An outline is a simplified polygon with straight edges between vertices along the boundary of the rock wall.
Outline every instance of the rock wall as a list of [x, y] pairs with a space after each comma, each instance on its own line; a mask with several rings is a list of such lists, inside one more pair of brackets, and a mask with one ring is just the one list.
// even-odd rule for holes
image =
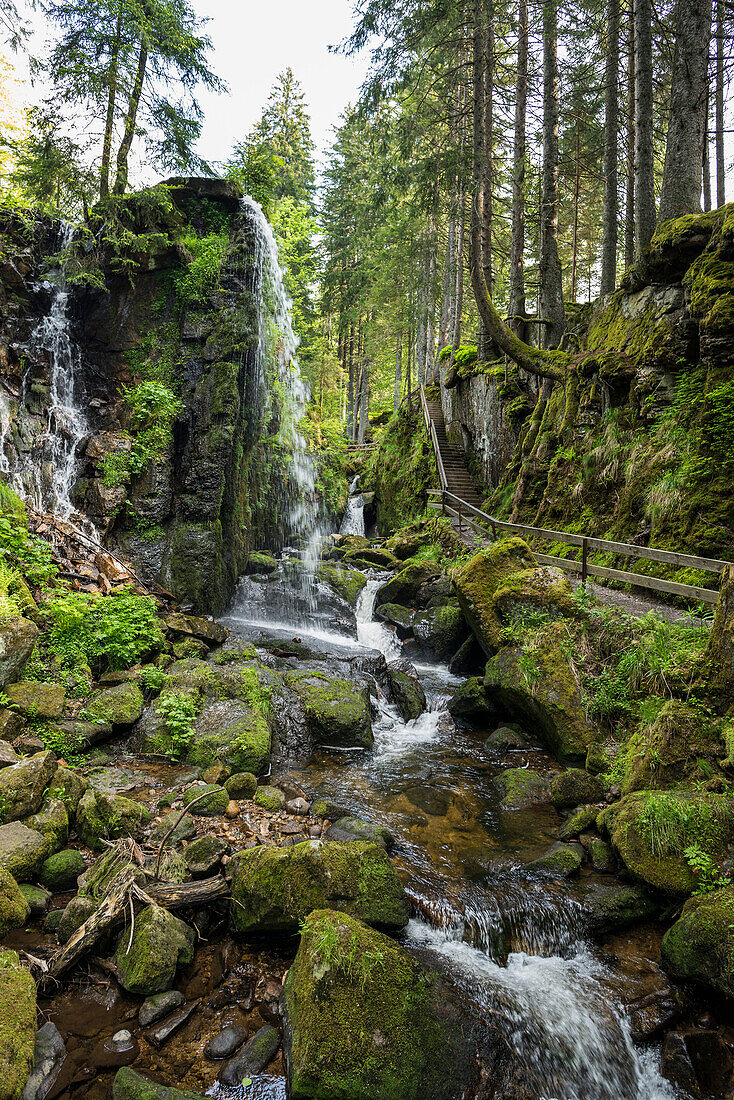
[[[240, 208], [240, 196], [229, 183], [215, 180], [173, 180], [160, 198], [153, 191], [121, 200], [111, 215], [78, 238], [66, 261], [73, 335], [81, 353], [74, 391], [84, 407], [90, 433], [79, 445], [73, 503], [93, 521], [104, 541], [130, 559], [143, 576], [172, 591], [180, 602], [211, 613], [223, 609], [252, 546], [279, 546], [284, 536], [288, 512], [283, 490], [288, 456], [272, 445], [280, 417], [276, 386], [269, 385], [257, 356], [260, 279], [254, 224]], [[50, 356], [34, 351], [33, 329], [48, 308], [51, 287], [42, 280], [47, 258], [58, 246], [58, 225], [6, 215], [2, 220], [0, 367], [2, 460], [10, 475], [32, 495], [24, 470], [46, 479], [44, 441], [55, 422], [49, 407]]]

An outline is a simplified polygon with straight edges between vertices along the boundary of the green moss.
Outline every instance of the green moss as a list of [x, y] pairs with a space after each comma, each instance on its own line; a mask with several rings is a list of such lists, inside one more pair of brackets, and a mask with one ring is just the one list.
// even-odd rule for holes
[[0, 866], [0, 938], [6, 936], [10, 931], [23, 926], [28, 918], [30, 911], [29, 906], [15, 879], [8, 871]]
[[148, 812], [140, 803], [120, 795], [111, 795], [91, 788], [84, 794], [79, 803], [76, 818], [76, 831], [82, 841], [95, 850], [100, 851], [104, 849], [104, 841], [122, 837], [138, 835], [141, 826], [151, 818]]
[[371, 747], [373, 738], [368, 691], [366, 687], [355, 687], [346, 681], [313, 671], [288, 673], [285, 681], [302, 699], [310, 731], [317, 743], [339, 747]]
[[666, 933], [661, 944], [661, 958], [668, 972], [676, 979], [693, 981], [707, 986], [726, 997], [734, 999], [734, 888], [728, 886], [712, 893], [690, 899], [684, 907], [680, 918]]
[[[184, 807], [191, 807], [191, 813], [200, 816], [216, 816], [223, 815], [229, 802], [229, 796], [226, 790], [222, 787], [212, 784], [197, 783], [188, 788], [184, 793], [183, 798]], [[191, 805], [197, 797], [202, 799], [195, 805]]]
[[36, 987], [29, 970], [21, 965], [19, 957], [15, 951], [0, 951], [0, 1076], [3, 1100], [19, 1100], [31, 1071], [36, 1030]]
[[187, 965], [193, 960], [195, 935], [194, 931], [168, 911], [157, 906], [148, 906], [137, 914], [131, 941], [129, 929], [121, 933], [115, 958], [123, 988], [130, 992], [146, 996], [169, 989], [173, 983], [178, 967]]
[[254, 793], [253, 800], [258, 806], [270, 812], [275, 813], [282, 811], [285, 807], [286, 800], [285, 796], [281, 790], [275, 787], [266, 785], [264, 786], [259, 786]]
[[504, 644], [503, 625], [494, 606], [493, 600], [496, 593], [509, 577], [535, 567], [537, 563], [527, 544], [520, 538], [512, 537], [499, 540], [488, 549], [481, 551], [454, 572], [453, 579], [463, 614], [487, 655], [492, 656]]
[[144, 708], [144, 699], [141, 689], [136, 683], [128, 681], [107, 689], [102, 690], [92, 697], [86, 708], [88, 714], [92, 721], [106, 722], [115, 727], [124, 727], [133, 725], [141, 716]]
[[355, 607], [359, 596], [366, 585], [367, 579], [364, 573], [356, 569], [339, 567], [322, 562], [317, 569], [317, 580], [328, 585], [352, 607]]
[[503, 795], [502, 808], [511, 810], [524, 808], [535, 803], [547, 801], [550, 793], [550, 783], [548, 777], [530, 768], [513, 768], [504, 770], [497, 778], [498, 785]]
[[375, 486], [378, 524], [381, 530], [392, 531], [405, 526], [424, 514], [428, 503], [428, 490], [439, 488], [439, 479], [432, 447], [427, 437], [422, 416], [417, 406], [410, 412], [404, 405], [390, 421], [381, 440], [379, 449], [373, 454], [368, 480]]

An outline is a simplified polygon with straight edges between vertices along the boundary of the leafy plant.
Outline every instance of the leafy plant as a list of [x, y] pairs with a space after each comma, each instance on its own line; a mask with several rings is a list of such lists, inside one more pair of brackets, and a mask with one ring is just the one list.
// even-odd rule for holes
[[124, 588], [103, 597], [95, 598], [80, 593], [62, 592], [52, 596], [42, 605], [53, 620], [48, 646], [50, 651], [58, 655], [64, 667], [74, 667], [82, 656], [103, 666], [113, 669], [127, 668], [139, 661], [148, 653], [162, 648], [164, 640], [154, 602], [151, 598], [140, 595], [130, 588]]
[[729, 884], [730, 880], [722, 876], [711, 857], [702, 849], [698, 843], [693, 843], [684, 849], [683, 856], [697, 877], [697, 885], [693, 895], [701, 895], [718, 889]]
[[194, 721], [198, 713], [198, 706], [194, 699], [183, 693], [165, 692], [159, 697], [156, 707], [157, 713], [170, 737], [170, 754], [176, 757], [183, 755], [189, 744], [194, 732]]

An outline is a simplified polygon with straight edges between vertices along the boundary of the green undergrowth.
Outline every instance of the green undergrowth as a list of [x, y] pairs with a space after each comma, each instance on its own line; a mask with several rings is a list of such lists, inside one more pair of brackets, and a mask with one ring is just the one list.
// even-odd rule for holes
[[372, 454], [370, 460], [369, 483], [375, 485], [378, 527], [382, 530], [395, 531], [412, 523], [427, 513], [428, 490], [440, 486], [432, 446], [427, 436], [420, 408], [414, 406], [410, 411], [404, 403], [387, 425], [379, 447]]

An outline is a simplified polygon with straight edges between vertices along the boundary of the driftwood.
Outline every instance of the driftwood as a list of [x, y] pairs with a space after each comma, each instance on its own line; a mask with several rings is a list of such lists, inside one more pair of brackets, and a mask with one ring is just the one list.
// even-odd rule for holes
[[158, 878], [162, 855], [165, 843], [181, 822], [192, 807], [211, 795], [211, 791], [205, 791], [194, 799], [186, 806], [182, 810], [179, 815], [164, 835], [160, 843], [153, 874], [153, 878], [157, 880]]
[[114, 881], [98, 908], [80, 927], [69, 940], [51, 959], [43, 979], [44, 984], [59, 978], [78, 962], [83, 956], [90, 952], [104, 935], [123, 922], [130, 911], [134, 914], [135, 901], [145, 905], [157, 904], [165, 908], [198, 907], [229, 897], [229, 888], [223, 876], [182, 884], [158, 883], [143, 889], [136, 880], [138, 873], [132, 868], [124, 872]]

